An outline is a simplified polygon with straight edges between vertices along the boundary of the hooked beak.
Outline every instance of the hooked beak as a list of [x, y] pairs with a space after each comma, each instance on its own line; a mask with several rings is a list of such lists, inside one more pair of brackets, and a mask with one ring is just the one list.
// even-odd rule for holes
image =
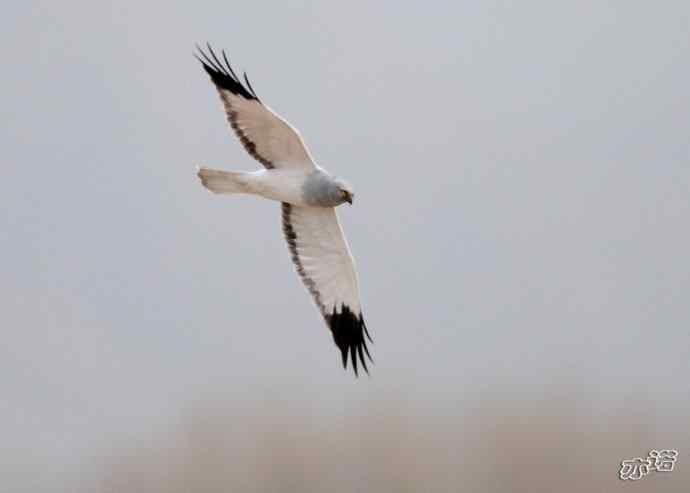
[[345, 197], [346, 202], [348, 202], [351, 206], [353, 203], [353, 196], [354, 195], [347, 193]]

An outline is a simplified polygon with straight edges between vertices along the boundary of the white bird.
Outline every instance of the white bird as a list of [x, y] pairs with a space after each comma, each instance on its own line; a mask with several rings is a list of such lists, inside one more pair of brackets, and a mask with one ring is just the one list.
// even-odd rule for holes
[[356, 376], [359, 361], [368, 373], [365, 355], [371, 360], [365, 337], [371, 341], [362, 314], [359, 297], [357, 276], [352, 256], [337, 217], [335, 207], [346, 202], [352, 204], [354, 195], [348, 184], [330, 174], [315, 163], [297, 130], [261, 102], [254, 91], [245, 72], [244, 83], [236, 76], [223, 50], [221, 62], [208, 44], [209, 55], [199, 49], [198, 59], [216, 87], [225, 109], [227, 120], [247, 152], [267, 169], [250, 172], [224, 171], [201, 167], [198, 171], [198, 176], [205, 187], [214, 193], [225, 194], [252, 194], [281, 202], [283, 230], [295, 268], [324, 318], [341, 353], [343, 365], [346, 369], [349, 355]]

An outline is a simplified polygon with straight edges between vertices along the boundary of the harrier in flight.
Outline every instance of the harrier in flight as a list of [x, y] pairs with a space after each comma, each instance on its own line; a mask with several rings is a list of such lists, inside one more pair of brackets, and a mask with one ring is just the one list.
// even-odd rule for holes
[[246, 151], [266, 168], [249, 172], [216, 170], [203, 167], [198, 170], [198, 176], [206, 189], [219, 194], [252, 194], [280, 202], [282, 210], [282, 228], [296, 270], [324, 318], [341, 353], [343, 365], [346, 369], [349, 357], [356, 376], [359, 362], [368, 373], [365, 355], [371, 360], [365, 337], [371, 342], [363, 317], [359, 297], [357, 276], [352, 256], [334, 208], [346, 202], [352, 205], [354, 194], [348, 183], [332, 175], [316, 164], [297, 130], [261, 102], [252, 87], [245, 72], [243, 80], [236, 76], [223, 50], [221, 60], [207, 44], [208, 54], [200, 49], [198, 59], [216, 87], [225, 110], [228, 121]]

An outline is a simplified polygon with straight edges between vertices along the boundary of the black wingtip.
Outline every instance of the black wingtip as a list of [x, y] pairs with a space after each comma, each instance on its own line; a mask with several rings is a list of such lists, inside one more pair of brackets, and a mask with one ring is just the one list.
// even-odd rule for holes
[[368, 375], [367, 357], [372, 364], [373, 362], [366, 343], [365, 336], [371, 341], [367, 331], [366, 326], [361, 313], [357, 315], [346, 305], [342, 305], [340, 312], [335, 309], [325, 317], [330, 328], [336, 345], [340, 351], [344, 369], [347, 369], [348, 360], [352, 361], [352, 366], [355, 376], [359, 377], [359, 363], [364, 370]]
[[206, 43], [207, 53], [203, 48], [196, 44], [197, 51], [194, 55], [201, 64], [216, 86], [229, 91], [246, 99], [260, 101], [250, 83], [246, 73], [244, 75], [245, 86], [242, 81], [235, 73], [224, 50], [221, 51], [223, 62], [222, 62], [211, 47], [210, 43]]
[[342, 361], [343, 367], [345, 370], [347, 369], [348, 355], [347, 347], [341, 347], [343, 348], [339, 348], [341, 352]]

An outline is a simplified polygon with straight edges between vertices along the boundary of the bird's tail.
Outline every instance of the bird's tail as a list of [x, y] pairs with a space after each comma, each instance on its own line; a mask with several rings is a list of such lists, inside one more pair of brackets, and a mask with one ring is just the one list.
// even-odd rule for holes
[[197, 175], [200, 179], [204, 187], [215, 193], [222, 194], [248, 193], [249, 191], [245, 172], [238, 172], [224, 171], [202, 167], [198, 169]]

